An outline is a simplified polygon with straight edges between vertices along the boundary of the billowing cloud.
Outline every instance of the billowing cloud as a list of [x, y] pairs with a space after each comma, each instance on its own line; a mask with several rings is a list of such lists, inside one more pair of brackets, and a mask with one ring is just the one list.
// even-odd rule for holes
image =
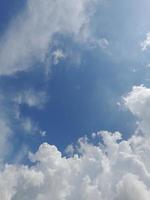
[[150, 89], [143, 86], [134, 86], [132, 90], [124, 99], [126, 105], [132, 113], [140, 119], [143, 135], [135, 134], [127, 140], [122, 139], [121, 133], [117, 132], [113, 133], [106, 131], [101, 131], [97, 133], [93, 133], [91, 139], [86, 138], [81, 138], [76, 145], [67, 147], [67, 156], [65, 156], [58, 150], [56, 146], [45, 143], [41, 144], [37, 152], [35, 153], [29, 153], [29, 158], [32, 164], [28, 165], [4, 165], [2, 170], [0, 172], [0, 199], [7, 200], [29, 200], [78, 200], [76, 199], [84, 200], [136, 200], [149, 200], [150, 192], [150, 166], [149, 162], [150, 156], [150, 139], [147, 128], [149, 117], [149, 107]]
[[[149, 135], [150, 125], [150, 112], [149, 108], [150, 96], [150, 89], [143, 86], [136, 86], [124, 99], [126, 107], [139, 119], [138, 132], [142, 131], [143, 135], [135, 134], [127, 140], [122, 139], [121, 133], [117, 132], [113, 133], [105, 131], [98, 132], [92, 135], [93, 139], [81, 138], [75, 146], [69, 146], [67, 149], [68, 154], [66, 157], [58, 150], [56, 146], [45, 143], [41, 144], [36, 153], [29, 153], [30, 165], [5, 164], [1, 164], [0, 173], [0, 199], [5, 200], [101, 200], [149, 200], [150, 194], [150, 139]], [[61, 0], [63, 1], [55, 0], [28, 0], [26, 8], [10, 25], [0, 42], [0, 75], [11, 75], [19, 71], [24, 71], [30, 68], [37, 62], [44, 62], [49, 58], [48, 51], [54, 36], [57, 33], [68, 34], [74, 37], [86, 37], [88, 34], [87, 26], [89, 22], [89, 14], [91, 6], [95, 0]], [[37, 93], [30, 90], [15, 96], [13, 100], [17, 105], [26, 104], [30, 107], [34, 106], [39, 107], [45, 103], [45, 93]], [[9, 126], [3, 118], [0, 122], [1, 133], [0, 138], [0, 159], [8, 151], [8, 139], [11, 134]], [[32, 131], [34, 127], [29, 117], [22, 125], [28, 132]], [[56, 65], [64, 56], [63, 52], [57, 50], [54, 55]], [[106, 49], [109, 45], [108, 40], [104, 38], [99, 40], [98, 45], [102, 48]], [[150, 37], [148, 33], [146, 40], [141, 44], [142, 50], [146, 50], [150, 45]], [[41, 131], [41, 135], [46, 135], [45, 131]], [[23, 156], [19, 155], [18, 159]]]
[[[74, 0], [66, 1], [68, 0], [59, 1], [47, 0], [43, 1], [39, 0], [28, 0], [27, 3], [26, 8], [22, 14], [21, 14], [15, 19], [13, 21], [4, 35], [1, 39], [0, 44], [0, 75], [9, 75], [14, 73], [18, 71], [26, 70], [31, 67], [34, 63], [39, 62], [45, 62], [48, 52], [49, 47], [53, 39], [53, 37], [56, 33], [69, 34], [73, 36], [81, 36], [83, 31], [87, 25], [89, 21], [89, 14], [93, 4], [94, 0], [91, 1], [87, 0]], [[86, 29], [86, 34], [82, 35], [88, 35], [88, 29]]]
[[141, 119], [140, 124], [142, 124], [144, 128], [142, 130], [145, 135], [139, 135], [135, 134], [127, 140], [122, 139], [121, 133], [117, 132], [113, 133], [105, 131], [101, 131], [93, 134], [90, 140], [87, 137], [79, 139], [77, 145], [69, 146], [67, 150], [68, 154], [66, 157], [58, 150], [56, 146], [45, 143], [41, 144], [41, 145], [36, 153], [29, 153], [29, 158], [33, 165], [4, 165], [2, 170], [0, 172], [0, 198], [6, 200], [29, 200], [27, 199], [36, 200], [75, 200], [79, 199], [84, 200], [127, 200], [148, 200], [150, 195], [150, 166], [149, 162], [150, 148], [150, 138], [147, 131], [147, 125], [149, 118], [148, 112], [149, 104], [150, 89], [143, 86], [134, 86], [132, 90], [124, 99], [126, 105], [132, 113], [140, 119]]
[[4, 200], [21, 200], [19, 199], [28, 200], [28, 199], [35, 200], [78, 200], [76, 199], [85, 200], [92, 200], [90, 199], [99, 200], [148, 200], [150, 193], [150, 167], [149, 163], [150, 145], [150, 140], [145, 139], [144, 137], [134, 136], [126, 141], [121, 139], [121, 134], [117, 132], [113, 134], [105, 131], [106, 132], [100, 132], [95, 135], [96, 139], [100, 141], [95, 145], [85, 139], [81, 139], [74, 155], [68, 158], [64, 157], [56, 147], [45, 143], [41, 145], [36, 153], [29, 156], [31, 160], [34, 164], [30, 167], [26, 166], [6, 165], [0, 174], [0, 197]]
[[146, 87], [142, 85], [140, 86], [134, 86], [131, 92], [124, 98], [125, 102], [126, 105], [131, 112], [137, 117], [139, 121], [138, 122], [138, 131], [142, 131], [143, 133], [148, 135], [150, 134], [149, 129], [150, 131], [150, 88], [146, 88]]

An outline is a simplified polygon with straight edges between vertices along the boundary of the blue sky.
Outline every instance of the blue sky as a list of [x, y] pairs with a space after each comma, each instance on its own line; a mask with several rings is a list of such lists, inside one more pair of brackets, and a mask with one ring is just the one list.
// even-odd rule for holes
[[134, 0], [123, 1], [119, 0], [31, 0], [1, 0], [0, 7], [0, 140], [0, 199], [5, 200], [102, 200], [149, 200], [150, 192], [150, 167], [149, 163], [150, 157], [150, 138], [149, 134], [150, 126], [150, 39], [150, 14], [149, 10], [150, 4], [149, 0], [138, 1]]
[[[149, 82], [147, 75], [149, 70], [146, 66], [149, 61], [149, 52], [142, 52], [140, 44], [144, 40], [149, 29], [149, 20], [144, 20], [149, 18], [149, 12], [147, 8], [148, 1], [144, 1], [144, 6], [141, 7], [141, 2], [130, 1], [122, 2], [118, 1], [112, 2], [107, 1], [103, 3], [98, 2], [96, 8], [93, 8], [93, 12], [90, 18], [88, 27], [89, 35], [87, 40], [83, 38], [79, 39], [75, 38], [69, 33], [54, 33], [52, 41], [48, 48], [46, 62], [36, 60], [35, 55], [31, 58], [33, 62], [28, 70], [26, 66], [22, 69], [18, 69], [10, 75], [5, 74], [1, 76], [0, 80], [1, 84], [1, 91], [4, 96], [4, 116], [6, 114], [13, 132], [13, 138], [14, 144], [17, 143], [17, 147], [14, 151], [19, 151], [22, 146], [26, 145], [31, 149], [37, 149], [40, 144], [45, 141], [56, 146], [63, 151], [67, 145], [73, 143], [80, 137], [86, 134], [88, 135], [99, 130], [119, 131], [123, 133], [123, 137], [127, 138], [133, 133], [135, 126], [135, 120], [132, 115], [126, 109], [118, 107], [118, 102], [122, 102], [122, 96], [128, 93], [134, 85], [144, 84], [149, 86]], [[23, 12], [26, 6], [26, 1], [15, 1], [13, 3], [9, 1], [2, 1], [1, 6], [1, 35], [5, 37], [16, 17]], [[32, 90], [36, 93], [43, 92], [47, 100], [37, 104], [43, 104], [41, 109], [39, 105], [30, 106], [27, 102], [22, 99], [18, 106], [14, 100], [15, 96], [19, 95], [26, 91]], [[26, 119], [31, 122], [33, 127], [24, 128], [22, 125]], [[55, 61], [56, 51], [60, 51], [63, 55]], [[46, 136], [42, 137], [39, 132], [46, 132]], [[14, 112], [19, 112], [19, 116], [17, 119]], [[46, 74], [47, 67], [49, 72]], [[26, 62], [25, 65], [30, 65]], [[13, 46], [11, 47], [13, 52]]]

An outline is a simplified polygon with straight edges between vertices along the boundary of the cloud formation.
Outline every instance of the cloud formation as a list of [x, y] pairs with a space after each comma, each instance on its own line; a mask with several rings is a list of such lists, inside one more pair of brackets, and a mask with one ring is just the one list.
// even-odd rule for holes
[[0, 162], [4, 160], [2, 159], [5, 159], [5, 155], [6, 157], [10, 152], [12, 147], [11, 145], [10, 138], [12, 134], [11, 128], [9, 127], [9, 123], [7, 119], [3, 117], [1, 117], [0, 120]]
[[40, 146], [38, 151], [34, 154], [30, 154], [30, 159], [35, 164], [31, 167], [26, 166], [6, 165], [4, 169], [0, 174], [0, 198], [4, 200], [21, 200], [19, 199], [28, 200], [28, 199], [35, 200], [75, 200], [79, 199], [84, 200], [92, 200], [90, 199], [99, 200], [148, 200], [150, 193], [150, 164], [149, 166], [150, 141], [142, 137], [134, 136], [126, 141], [121, 139], [121, 134], [117, 132], [113, 134], [105, 131], [97, 133], [95, 137], [99, 138], [99, 141], [104, 140], [96, 145], [92, 144], [81, 138], [78, 147], [79, 154], [74, 154], [74, 156], [67, 158], [61, 155], [61, 154], [56, 147], [45, 143]]
[[30, 90], [25, 90], [19, 93], [14, 95], [15, 96], [13, 100], [15, 103], [19, 105], [24, 104], [28, 105], [30, 107], [35, 107], [41, 109], [45, 103], [46, 103], [48, 99], [47, 95], [45, 91], [36, 91], [32, 89], [28, 89]]
[[134, 86], [131, 92], [124, 98], [125, 104], [132, 114], [137, 117], [139, 121], [138, 122], [138, 132], [140, 131], [145, 134], [149, 136], [150, 134], [149, 129], [150, 131], [150, 88], [146, 88], [146, 87], [142, 85], [140, 86]]
[[[0, 172], [0, 199], [7, 200], [30, 200], [78, 200], [76, 199], [84, 200], [136, 200], [149, 200], [150, 192], [150, 166], [149, 162], [150, 154], [150, 137], [148, 134], [147, 129], [142, 128], [143, 135], [135, 134], [127, 140], [122, 139], [121, 133], [117, 132], [113, 133], [106, 131], [102, 131], [92, 134], [91, 140], [86, 137], [79, 139], [77, 145], [69, 146], [67, 156], [65, 156], [58, 150], [56, 146], [45, 143], [41, 144], [37, 152], [35, 153], [29, 153], [29, 158], [33, 165], [4, 165], [2, 170]], [[149, 104], [150, 89], [143, 86], [136, 86], [125, 98], [126, 105], [132, 113], [141, 119], [140, 123], [144, 126], [148, 122], [149, 118], [148, 112]], [[69, 149], [71, 150], [69, 155]]]
[[146, 38], [141, 44], [142, 51], [143, 51], [147, 50], [150, 46], [150, 32], [148, 32]]
[[[149, 162], [150, 156], [150, 138], [149, 134], [150, 126], [150, 112], [149, 108], [150, 96], [150, 89], [143, 86], [134, 86], [132, 90], [124, 99], [126, 107], [138, 118], [138, 128], [133, 136], [127, 140], [122, 139], [121, 133], [117, 132], [113, 133], [106, 131], [101, 131], [92, 135], [92, 139], [84, 138], [79, 139], [77, 145], [68, 147], [66, 157], [58, 150], [56, 146], [45, 143], [41, 144], [36, 153], [29, 153], [30, 165], [6, 164], [0, 164], [0, 199], [5, 200], [88, 200], [149, 200], [150, 194], [150, 166]], [[58, 49], [49, 56], [48, 51], [55, 34], [59, 33], [64, 34], [68, 34], [79, 39], [79, 37], [86, 37], [88, 33], [89, 13], [95, 0], [61, 0], [63, 1], [55, 0], [28, 0], [25, 11], [17, 17], [10, 25], [0, 42], [0, 75], [11, 75], [19, 71], [25, 71], [32, 67], [35, 63], [42, 63], [47, 61], [49, 57], [54, 59], [54, 64], [57, 64], [65, 56], [62, 51]], [[31, 107], [36, 107], [40, 108], [46, 101], [46, 97], [45, 92], [37, 92], [29, 90], [18, 94], [12, 100], [17, 106], [25, 104]], [[0, 139], [0, 157], [2, 159], [8, 148], [8, 139], [11, 134], [11, 130], [7, 121], [2, 117], [0, 121], [1, 134]], [[29, 132], [38, 130], [29, 117], [22, 122], [23, 129]], [[99, 47], [106, 49], [109, 47], [109, 41], [102, 37], [98, 42]], [[150, 35], [148, 34], [146, 40], [141, 44], [142, 50], [146, 50], [150, 45]], [[45, 136], [46, 132], [40, 131], [41, 136]], [[19, 119], [21, 113], [16, 108]], [[93, 39], [93, 45], [97, 42]], [[23, 156], [20, 154], [18, 159]]]
[[57, 65], [63, 58], [64, 60], [66, 56], [65, 55], [61, 49], [59, 49], [55, 50], [52, 54], [53, 60], [54, 65]]
[[[13, 21], [4, 35], [1, 39], [0, 44], [0, 75], [10, 75], [16, 72], [26, 70], [30, 68], [37, 62], [44, 63], [47, 57], [49, 47], [53, 39], [53, 37], [56, 33], [67, 34], [74, 36], [81, 36], [83, 31], [88, 24], [89, 20], [90, 11], [95, 0], [90, 1], [88, 0], [74, 0], [66, 1], [68, 0], [59, 1], [47, 0], [43, 1], [39, 0], [28, 0], [27, 3], [26, 8], [22, 14], [21, 14], [15, 19]], [[87, 28], [84, 36], [89, 33]]]

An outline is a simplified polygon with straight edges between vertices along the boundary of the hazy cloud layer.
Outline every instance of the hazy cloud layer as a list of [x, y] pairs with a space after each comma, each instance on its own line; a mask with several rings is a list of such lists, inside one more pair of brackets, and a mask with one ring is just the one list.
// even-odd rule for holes
[[14, 95], [13, 101], [17, 104], [19, 105], [24, 104], [28, 105], [30, 107], [42, 108], [45, 103], [46, 103], [48, 99], [47, 95], [45, 91], [36, 91], [32, 89], [28, 89], [30, 90], [25, 90], [19, 93]]
[[[88, 25], [90, 13], [92, 11], [92, 7], [95, 0], [90, 1], [88, 0], [71, 0], [69, 1], [65, 0], [59, 1], [47, 0], [43, 1], [39, 0], [28, 0], [27, 3], [26, 8], [22, 14], [21, 14], [15, 19], [13, 21], [4, 35], [1, 39], [0, 44], [0, 75], [10, 75], [18, 71], [26, 70], [30, 68], [34, 64], [37, 62], [44, 62], [47, 58], [48, 54], [48, 50], [53, 38], [54, 34], [59, 33], [65, 34], [69, 34], [73, 36], [79, 36], [78, 39], [83, 35], [84, 39], [88, 33]], [[86, 29], [86, 32], [83, 30]]]
[[[88, 34], [88, 25], [90, 13], [93, 9], [93, 4], [95, 0], [90, 1], [88, 0], [73, 0], [69, 1], [65, 0], [61, 1], [45, 0], [44, 1], [38, 0], [28, 0], [24, 9], [16, 18], [12, 19], [7, 29], [4, 34], [0, 39], [0, 75], [12, 75], [17, 72], [21, 71], [25, 71], [32, 68], [35, 63], [46, 63], [43, 67], [47, 68], [47, 62], [52, 63], [48, 61], [54, 57], [54, 62], [58, 63], [60, 59], [64, 58], [63, 52], [57, 50], [54, 55], [49, 55], [49, 49], [54, 35], [58, 33], [61, 34], [66, 34], [79, 40], [82, 38], [82, 34], [86, 28], [86, 33], [83, 37]], [[21, 112], [20, 107], [25, 104], [30, 108], [33, 107], [42, 109], [48, 99], [46, 92], [46, 89], [39, 90], [33, 86], [25, 83], [23, 87], [19, 82], [17, 84], [21, 86], [18, 92], [17, 86], [13, 85], [11, 91], [7, 91], [7, 85], [11, 84], [6, 81], [5, 86], [1, 85], [0, 90], [1, 88], [0, 106], [1, 110], [0, 119], [0, 126], [1, 130], [0, 137], [0, 160], [10, 149], [11, 151], [9, 140], [10, 136], [14, 135], [13, 129], [16, 125], [19, 128], [23, 128], [22, 132], [26, 131], [28, 132], [37, 131], [37, 125], [30, 120], [30, 116], [24, 119]], [[45, 131], [39, 130], [43, 134], [45, 135]]]

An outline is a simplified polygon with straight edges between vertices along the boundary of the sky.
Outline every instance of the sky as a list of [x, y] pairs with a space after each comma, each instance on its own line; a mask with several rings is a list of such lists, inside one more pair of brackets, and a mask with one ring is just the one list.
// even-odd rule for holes
[[7, 200], [85, 200], [149, 200], [150, 194], [150, 132], [150, 59], [150, 23], [149, 0], [138, 1], [134, 0], [121, 1], [117, 0], [58, 0], [1, 0], [0, 7], [0, 131], [0, 199]]

